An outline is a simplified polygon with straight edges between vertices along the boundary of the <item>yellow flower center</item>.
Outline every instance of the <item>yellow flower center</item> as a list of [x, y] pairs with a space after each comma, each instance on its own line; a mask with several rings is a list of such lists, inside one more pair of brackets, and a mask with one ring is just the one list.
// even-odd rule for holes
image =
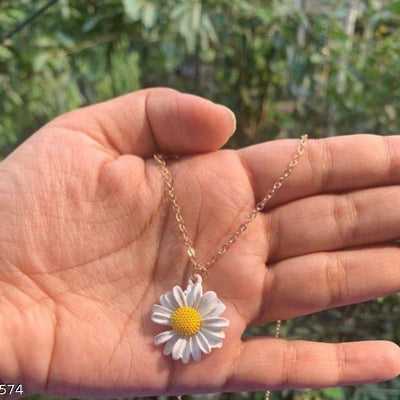
[[176, 310], [173, 314], [171, 318], [171, 325], [174, 331], [184, 336], [190, 336], [195, 334], [199, 331], [201, 323], [201, 317], [198, 311], [191, 307], [186, 306], [182, 306]]

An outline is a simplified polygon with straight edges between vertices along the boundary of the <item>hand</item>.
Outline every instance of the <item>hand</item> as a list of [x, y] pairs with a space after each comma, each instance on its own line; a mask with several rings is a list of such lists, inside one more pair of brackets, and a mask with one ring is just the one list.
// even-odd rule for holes
[[400, 252], [392, 241], [400, 235], [400, 137], [356, 135], [309, 141], [304, 154], [290, 177], [229, 251], [211, 268], [203, 290], [215, 290], [228, 309], [222, 315], [230, 320], [222, 348], [186, 365], [162, 354], [162, 346], [153, 345], [153, 337], [164, 329], [150, 320], [152, 305], [176, 284], [185, 286], [191, 270], [157, 163], [152, 156], [156, 152], [179, 154], [181, 159], [168, 162], [185, 222], [200, 263], [214, 254], [286, 168], [300, 141], [296, 139], [273, 141], [238, 150], [219, 150], [235, 128], [227, 110], [207, 100], [165, 88], [150, 88], [62, 115], [40, 129], [0, 164], [0, 252], [1, 300], [0, 376], [4, 382], [23, 382], [27, 394], [109, 397], [121, 396], [263, 390], [267, 388], [312, 387], [357, 384], [390, 379], [400, 373], [400, 350], [387, 340], [334, 344], [259, 337], [241, 339], [242, 332], [249, 326], [302, 315], [395, 293], [400, 287]]

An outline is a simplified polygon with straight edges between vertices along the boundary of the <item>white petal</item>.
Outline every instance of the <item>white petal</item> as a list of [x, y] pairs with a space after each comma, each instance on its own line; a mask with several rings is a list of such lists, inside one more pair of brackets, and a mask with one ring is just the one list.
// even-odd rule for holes
[[211, 347], [219, 348], [222, 347], [222, 341], [225, 337], [225, 333], [223, 332], [213, 332], [205, 328], [201, 328], [201, 331], [209, 343]]
[[226, 305], [223, 303], [219, 301], [219, 302], [214, 309], [207, 313], [202, 315], [202, 319], [217, 317], [223, 313], [226, 309]]
[[215, 332], [221, 332], [221, 329], [223, 328], [216, 326], [210, 325], [206, 325], [204, 320], [201, 325], [201, 327], [202, 327], [210, 331]]
[[187, 305], [186, 300], [186, 296], [183, 292], [180, 286], [177, 285], [173, 287], [172, 292], [175, 299], [179, 306], [185, 306]]
[[165, 294], [161, 296], [160, 295], [159, 301], [161, 305], [171, 310], [171, 311], [175, 311], [178, 307], [179, 309], [179, 305], [174, 298], [174, 297], [171, 292], [169, 292]]
[[203, 320], [202, 321], [202, 326], [206, 327], [206, 328], [210, 327], [219, 328], [223, 328], [229, 326], [229, 320], [225, 318], [217, 317], [213, 317], [215, 318], [211, 318]]
[[175, 333], [173, 330], [168, 330], [170, 331], [165, 331], [158, 334], [154, 337], [154, 343], [155, 345], [159, 345], [165, 342], [166, 342], [173, 337]]
[[175, 331], [171, 339], [166, 343], [163, 351], [164, 355], [170, 355], [174, 346], [176, 342], [179, 338], [179, 336]]
[[184, 294], [187, 295], [191, 290], [194, 284], [192, 280], [190, 279], [189, 278], [188, 284], [185, 290], [184, 289]]
[[183, 352], [182, 361], [184, 364], [188, 363], [188, 362], [190, 358], [191, 350], [189, 342], [190, 341], [190, 337], [189, 337], [186, 342], [186, 344]]
[[179, 337], [179, 338], [174, 345], [172, 351], [172, 358], [175, 360], [177, 360], [182, 357], [184, 351], [187, 343], [187, 338], [181, 337]]
[[211, 331], [208, 329], [203, 327], [202, 326], [201, 331], [207, 339], [210, 337], [215, 337], [213, 338], [221, 339], [221, 340], [225, 338], [226, 337], [225, 332], [221, 331], [217, 332], [213, 331]]
[[171, 318], [161, 314], [157, 313], [153, 313], [151, 316], [152, 321], [159, 324], [164, 325], [170, 325], [170, 322]]
[[217, 296], [215, 292], [213, 291], [207, 291], [201, 298], [198, 305], [198, 310], [200, 314], [201, 315], [206, 314], [212, 310], [217, 306], [218, 302]]
[[201, 359], [201, 352], [196, 340], [195, 336], [191, 336], [189, 341], [189, 345], [191, 350], [191, 352], [194, 361], [200, 361]]
[[159, 314], [167, 317], [171, 317], [173, 313], [169, 308], [163, 306], [157, 305], [153, 305], [152, 309], [153, 313]]
[[202, 293], [202, 287], [199, 281], [197, 281], [188, 292], [187, 297], [187, 305], [196, 309], [199, 301], [201, 299]]
[[207, 340], [201, 331], [198, 331], [195, 336], [194, 336], [201, 351], [207, 354], [211, 352], [211, 348]]

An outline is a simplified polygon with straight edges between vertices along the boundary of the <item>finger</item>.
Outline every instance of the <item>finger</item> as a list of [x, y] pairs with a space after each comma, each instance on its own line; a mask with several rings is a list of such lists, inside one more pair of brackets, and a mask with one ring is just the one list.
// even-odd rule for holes
[[334, 252], [323, 252], [292, 258], [278, 262], [267, 269], [264, 281], [263, 299], [258, 316], [251, 324], [256, 325], [280, 319], [287, 319], [345, 305], [357, 303], [396, 293], [400, 290], [400, 249], [394, 245], [384, 245]]
[[241, 350], [233, 369], [224, 386], [222, 391], [255, 391], [268, 389], [327, 387], [341, 385], [354, 385], [387, 380], [396, 377], [400, 372], [400, 348], [392, 342], [384, 341], [373, 341], [333, 344], [327, 343], [317, 343], [302, 341], [290, 341], [281, 339], [257, 337], [253, 337], [244, 340], [241, 346]]
[[339, 194], [326, 194], [309, 197], [274, 208], [270, 212], [260, 215], [264, 218], [268, 237], [268, 262], [273, 262], [283, 259], [313, 252], [335, 250], [355, 246], [392, 241], [400, 237], [400, 211], [398, 205], [400, 201], [400, 186], [388, 186], [380, 188], [372, 188]]
[[[292, 200], [320, 193], [337, 192], [361, 188], [396, 184], [400, 182], [400, 136], [396, 135], [383, 137], [369, 134], [353, 134], [355, 135], [332, 137], [321, 139], [308, 139], [305, 150], [298, 163], [294, 168], [293, 173], [282, 185], [282, 189], [277, 192], [276, 196], [269, 201], [267, 208]], [[285, 139], [287, 140], [272, 141], [243, 148], [238, 151], [240, 157], [252, 183], [256, 201], [262, 198], [287, 167], [299, 144], [299, 139]]]
[[179, 154], [199, 153], [216, 150], [224, 145], [236, 128], [235, 118], [232, 112], [227, 108], [200, 97], [168, 88], [159, 87], [141, 90], [100, 103], [67, 113], [53, 120], [47, 127], [61, 126], [77, 131], [82, 131], [105, 146], [113, 148], [120, 154], [134, 154], [145, 158], [150, 157], [157, 151], [168, 153]]

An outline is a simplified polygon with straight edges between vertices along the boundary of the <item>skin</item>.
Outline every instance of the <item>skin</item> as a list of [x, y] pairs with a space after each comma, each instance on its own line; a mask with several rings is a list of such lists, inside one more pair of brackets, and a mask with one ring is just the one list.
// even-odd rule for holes
[[240, 339], [245, 328], [396, 293], [400, 286], [400, 250], [393, 241], [400, 237], [400, 137], [364, 134], [310, 140], [292, 175], [227, 253], [210, 268], [203, 290], [215, 290], [228, 309], [222, 315], [230, 320], [222, 348], [186, 365], [162, 354], [162, 347], [153, 345], [153, 336], [167, 328], [151, 322], [151, 306], [176, 284], [186, 287], [191, 269], [153, 152], [180, 154], [179, 159], [167, 161], [185, 222], [200, 263], [212, 256], [284, 171], [299, 145], [298, 139], [277, 140], [237, 150], [220, 150], [236, 127], [227, 109], [202, 98], [166, 88], [151, 88], [67, 113], [48, 123], [0, 163], [0, 305], [0, 376], [3, 382], [23, 382], [25, 394], [39, 393], [56, 396], [108, 397], [242, 391], [360, 384], [391, 379], [400, 374], [400, 350], [396, 344], [383, 340], [334, 344], [260, 337]]

